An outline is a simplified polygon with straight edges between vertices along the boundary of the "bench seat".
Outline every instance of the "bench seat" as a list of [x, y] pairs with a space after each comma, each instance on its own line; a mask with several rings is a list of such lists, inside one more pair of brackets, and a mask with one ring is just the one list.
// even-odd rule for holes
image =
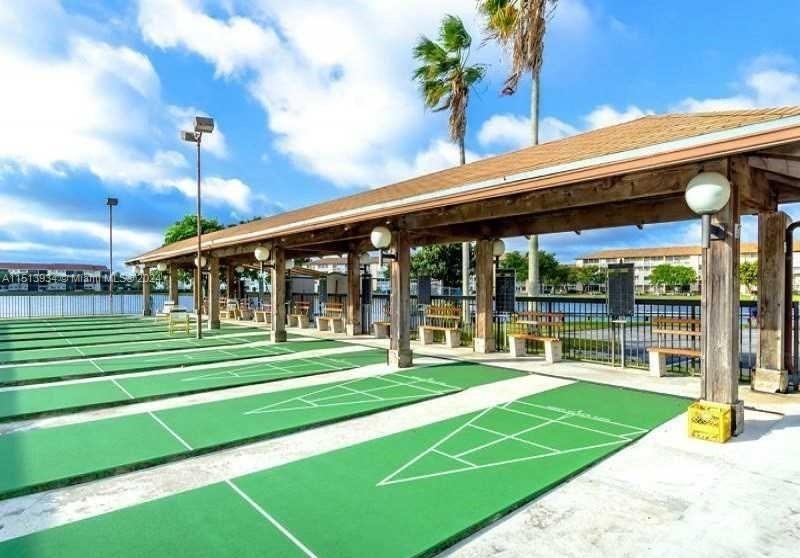
[[662, 377], [666, 375], [667, 369], [666, 357], [669, 355], [682, 356], [692, 358], [700, 358], [700, 350], [688, 348], [662, 347], [648, 347], [649, 361], [649, 365], [650, 375], [656, 377]]
[[511, 356], [515, 358], [526, 356], [526, 342], [530, 340], [543, 342], [545, 351], [545, 360], [549, 363], [555, 363], [561, 361], [562, 355], [562, 347], [560, 339], [556, 337], [525, 333], [509, 334], [508, 337]]
[[433, 344], [433, 331], [443, 331], [445, 336], [445, 346], [449, 348], [455, 348], [460, 346], [460, 327], [443, 326], [421, 325], [419, 327], [419, 338], [422, 345], [426, 345]]
[[373, 327], [375, 338], [380, 339], [384, 339], [390, 336], [390, 321], [373, 321]]

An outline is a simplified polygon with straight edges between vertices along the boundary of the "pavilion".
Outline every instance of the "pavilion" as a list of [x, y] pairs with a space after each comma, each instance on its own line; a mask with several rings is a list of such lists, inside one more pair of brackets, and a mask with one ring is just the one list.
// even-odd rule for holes
[[[758, 215], [760, 277], [759, 292], [759, 345], [754, 387], [771, 392], [785, 390], [791, 359], [791, 306], [786, 287], [785, 243], [791, 219], [778, 209], [780, 203], [800, 201], [800, 107], [651, 116], [513, 152], [202, 235], [201, 246], [208, 263], [209, 328], [219, 327], [218, 307], [220, 267], [225, 267], [229, 280], [237, 266], [253, 264], [256, 247], [268, 247], [271, 278], [272, 341], [285, 342], [285, 263], [288, 258], [348, 254], [347, 331], [361, 332], [359, 264], [361, 254], [371, 249], [370, 234], [377, 225], [391, 230], [391, 316], [390, 363], [401, 368], [412, 364], [409, 328], [411, 247], [476, 240], [476, 351], [494, 352], [492, 328], [492, 248], [495, 238], [685, 220], [696, 216], [684, 199], [688, 183], [700, 173], [720, 173], [730, 185], [730, 199], [710, 219], [716, 237], [704, 251], [702, 284], [701, 399], [732, 406], [735, 434], [742, 429], [742, 405], [738, 395], [739, 357], [739, 216]], [[132, 259], [127, 263], [170, 268], [170, 296], [177, 295], [176, 268], [195, 269], [197, 238], [166, 245]], [[149, 285], [145, 283], [145, 301], [149, 300]]]

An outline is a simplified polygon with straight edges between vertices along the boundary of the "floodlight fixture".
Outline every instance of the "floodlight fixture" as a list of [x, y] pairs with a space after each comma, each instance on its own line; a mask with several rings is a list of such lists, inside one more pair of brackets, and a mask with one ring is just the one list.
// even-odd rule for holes
[[214, 119], [210, 117], [202, 116], [196, 116], [194, 119], [194, 128], [195, 132], [200, 133], [212, 133], [214, 129]]

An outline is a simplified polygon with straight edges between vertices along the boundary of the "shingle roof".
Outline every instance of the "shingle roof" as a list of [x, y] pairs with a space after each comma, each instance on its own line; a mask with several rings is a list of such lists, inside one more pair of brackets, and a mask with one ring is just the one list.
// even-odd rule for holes
[[[800, 116], [800, 106], [769, 109], [650, 116], [481, 160], [469, 164], [406, 180], [397, 183], [272, 216], [204, 235], [204, 246], [218, 246], [237, 242], [237, 237], [250, 239], [266, 238], [358, 220], [357, 215], [367, 219], [366, 209], [379, 204], [400, 203], [415, 196], [447, 194], [450, 189], [474, 184], [479, 189], [482, 181], [495, 180], [526, 172], [551, 169], [549, 176], [565, 172], [560, 166], [616, 154], [630, 154], [630, 160], [646, 156], [633, 151], [690, 138], [705, 139], [704, 136], [746, 126]], [[136, 258], [155, 262], [162, 253], [173, 255], [191, 252], [197, 240], [188, 239], [146, 253]], [[708, 145], [720, 140], [709, 135]], [[798, 126], [794, 118], [786, 126]], [[341, 217], [343, 212], [348, 212], [348, 218]], [[551, 184], [546, 187], [553, 187], [561, 184]]]

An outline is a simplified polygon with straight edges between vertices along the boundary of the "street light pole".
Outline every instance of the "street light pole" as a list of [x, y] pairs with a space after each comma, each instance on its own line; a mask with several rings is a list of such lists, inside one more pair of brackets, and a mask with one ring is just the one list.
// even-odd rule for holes
[[108, 197], [106, 203], [109, 209], [109, 294], [109, 313], [113, 315], [113, 207], [118, 205], [118, 199]]
[[202, 339], [202, 305], [203, 301], [202, 288], [202, 266], [203, 268], [202, 247], [201, 180], [201, 142], [203, 133], [209, 133], [213, 132], [214, 126], [214, 122], [213, 118], [207, 117], [196, 116], [194, 120], [194, 132], [189, 132], [185, 131], [181, 132], [181, 137], [184, 141], [191, 142], [196, 144], [197, 171], [196, 228], [197, 247], [196, 254], [196, 273], [195, 286], [197, 295], [196, 299], [197, 327], [196, 331], [197, 339]]
[[197, 149], [197, 187], [196, 212], [197, 262], [197, 339], [202, 339], [202, 305], [203, 301], [202, 286], [202, 253], [201, 236], [202, 232], [201, 215], [201, 141], [202, 134], [200, 132], [196, 132], [197, 139], [196, 143]]

